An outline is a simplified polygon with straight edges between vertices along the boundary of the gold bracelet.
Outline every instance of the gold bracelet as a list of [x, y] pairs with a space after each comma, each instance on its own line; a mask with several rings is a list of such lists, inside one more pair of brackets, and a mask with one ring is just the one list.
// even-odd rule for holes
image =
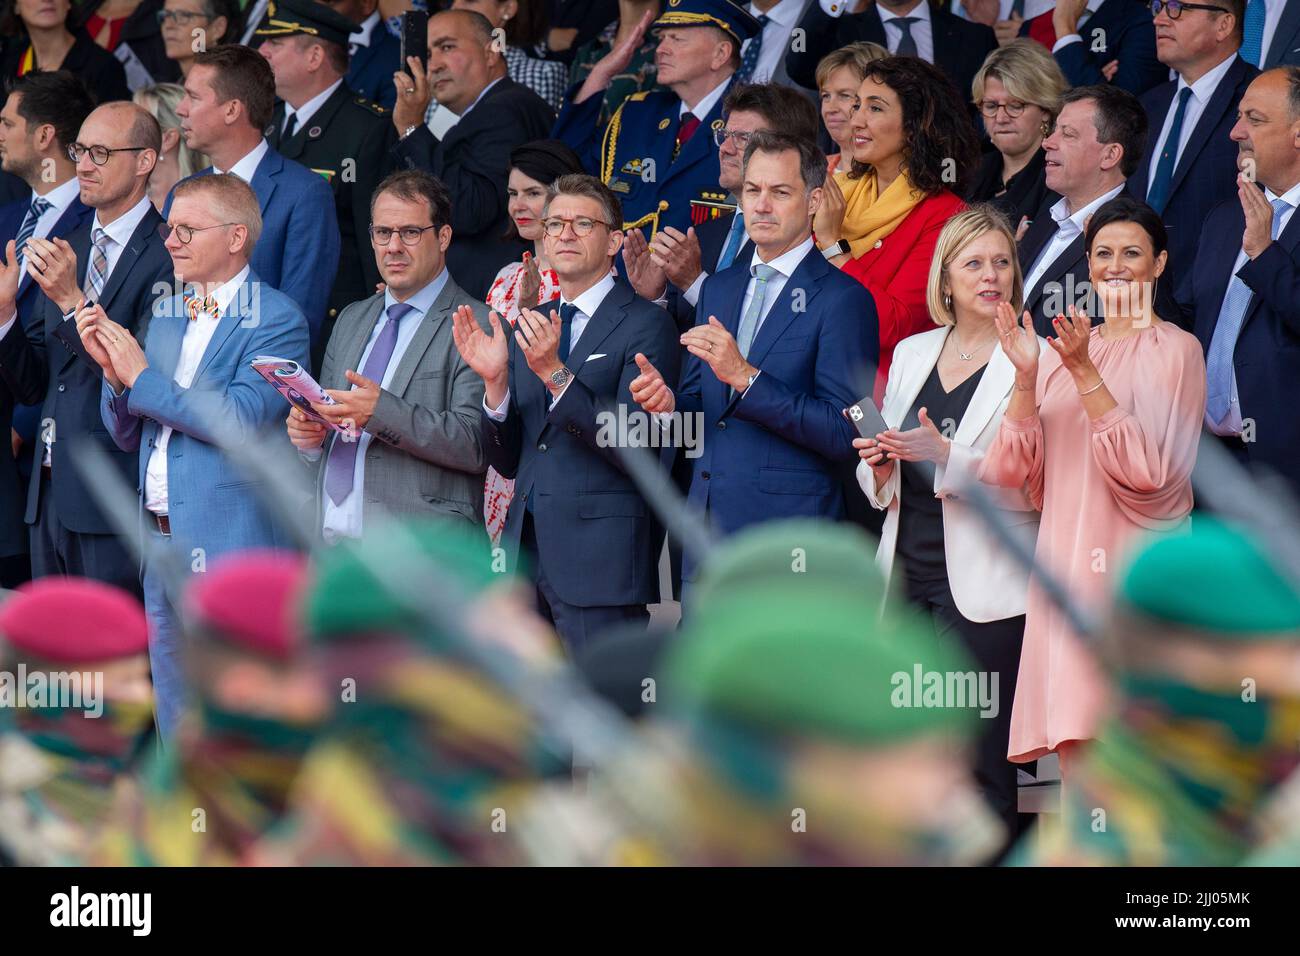
[[1095, 385], [1087, 390], [1078, 393], [1080, 397], [1086, 396], [1096, 391], [1104, 386], [1104, 379], [1101, 380]]
[[1023, 386], [1013, 381], [1013, 389], [1016, 390], [1029, 391], [1033, 391], [1036, 389], [1036, 385]]

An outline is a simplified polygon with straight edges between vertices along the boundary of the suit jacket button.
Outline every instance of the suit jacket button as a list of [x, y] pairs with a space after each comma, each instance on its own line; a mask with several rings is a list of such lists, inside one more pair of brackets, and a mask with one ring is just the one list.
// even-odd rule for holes
[[543, 453], [547, 451], [548, 446], [544, 443], [540, 443], [538, 446], [538, 450]]
[[62, 393], [66, 391], [66, 385], [61, 383], [58, 387], [58, 392]]
[[700, 473], [703, 480], [709, 480], [711, 476], [709, 471], [704, 471]]
[[724, 430], [726, 429], [727, 425], [726, 421], [719, 421], [717, 424], [717, 428]]
[[879, 239], [873, 244], [873, 249], [878, 249], [882, 247], [883, 241]]
[[573, 424], [569, 424], [566, 429], [569, 434], [576, 436], [580, 435], [580, 431], [577, 426]]

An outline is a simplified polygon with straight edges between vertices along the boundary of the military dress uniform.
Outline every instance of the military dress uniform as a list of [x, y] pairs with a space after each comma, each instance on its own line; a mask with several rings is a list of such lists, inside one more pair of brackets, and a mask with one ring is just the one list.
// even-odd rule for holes
[[[327, 312], [313, 355], [313, 365], [318, 369], [336, 317], [346, 305], [373, 295], [380, 278], [368, 232], [370, 198], [389, 168], [387, 157], [396, 135], [389, 112], [355, 93], [344, 80], [315, 112], [284, 137], [286, 105], [279, 100], [265, 135], [272, 149], [326, 178], [334, 192], [341, 243], [338, 269], [331, 291]], [[300, 34], [315, 35], [347, 46], [348, 21], [320, 3], [281, 2], [256, 34], [261, 37]]]
[[[723, 93], [704, 116], [690, 118], [682, 113], [682, 100], [670, 90], [657, 89], [633, 93], [620, 105], [602, 131], [600, 118], [605, 96], [592, 96], [577, 105], [567, 98], [552, 135], [568, 144], [583, 158], [584, 165], [619, 195], [623, 208], [625, 229], [644, 228], [649, 237], [667, 225], [683, 231], [699, 221], [701, 203], [716, 201], [720, 171], [714, 132], [724, 127]], [[758, 21], [745, 10], [725, 0], [670, 0], [665, 11], [653, 24], [653, 29], [711, 26], [724, 30], [740, 44], [760, 32]]]

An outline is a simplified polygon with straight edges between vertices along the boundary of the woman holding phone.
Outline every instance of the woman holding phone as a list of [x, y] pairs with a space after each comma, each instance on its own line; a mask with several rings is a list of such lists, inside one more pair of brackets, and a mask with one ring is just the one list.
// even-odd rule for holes
[[[936, 631], [962, 642], [983, 672], [997, 676], [994, 714], [983, 721], [975, 777], [988, 803], [1015, 835], [1017, 806], [1016, 767], [1007, 760], [1010, 720], [1024, 627], [1028, 574], [997, 544], [982, 519], [964, 504], [965, 487], [973, 482], [984, 453], [997, 436], [1017, 372], [1001, 348], [995, 321], [999, 305], [1020, 309], [1024, 285], [1010, 228], [1004, 217], [989, 206], [976, 206], [950, 218], [938, 237], [927, 283], [928, 310], [939, 328], [904, 339], [896, 348], [881, 412], [888, 429], [873, 438], [859, 438], [858, 480], [871, 505], [887, 512], [876, 559], [888, 581], [901, 573], [903, 586], [895, 589], [931, 618]], [[1003, 519], [1032, 548], [1039, 516], [1023, 487], [996, 489], [995, 502], [1004, 510]]]

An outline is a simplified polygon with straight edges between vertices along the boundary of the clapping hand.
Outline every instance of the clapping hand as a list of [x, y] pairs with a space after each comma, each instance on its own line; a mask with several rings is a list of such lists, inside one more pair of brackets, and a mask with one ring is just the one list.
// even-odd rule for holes
[[1023, 312], [1021, 323], [1017, 323], [1014, 309], [1006, 302], [997, 305], [995, 321], [1002, 349], [1015, 368], [1018, 381], [1032, 385], [1037, 379], [1039, 356], [1039, 345], [1029, 312]]

